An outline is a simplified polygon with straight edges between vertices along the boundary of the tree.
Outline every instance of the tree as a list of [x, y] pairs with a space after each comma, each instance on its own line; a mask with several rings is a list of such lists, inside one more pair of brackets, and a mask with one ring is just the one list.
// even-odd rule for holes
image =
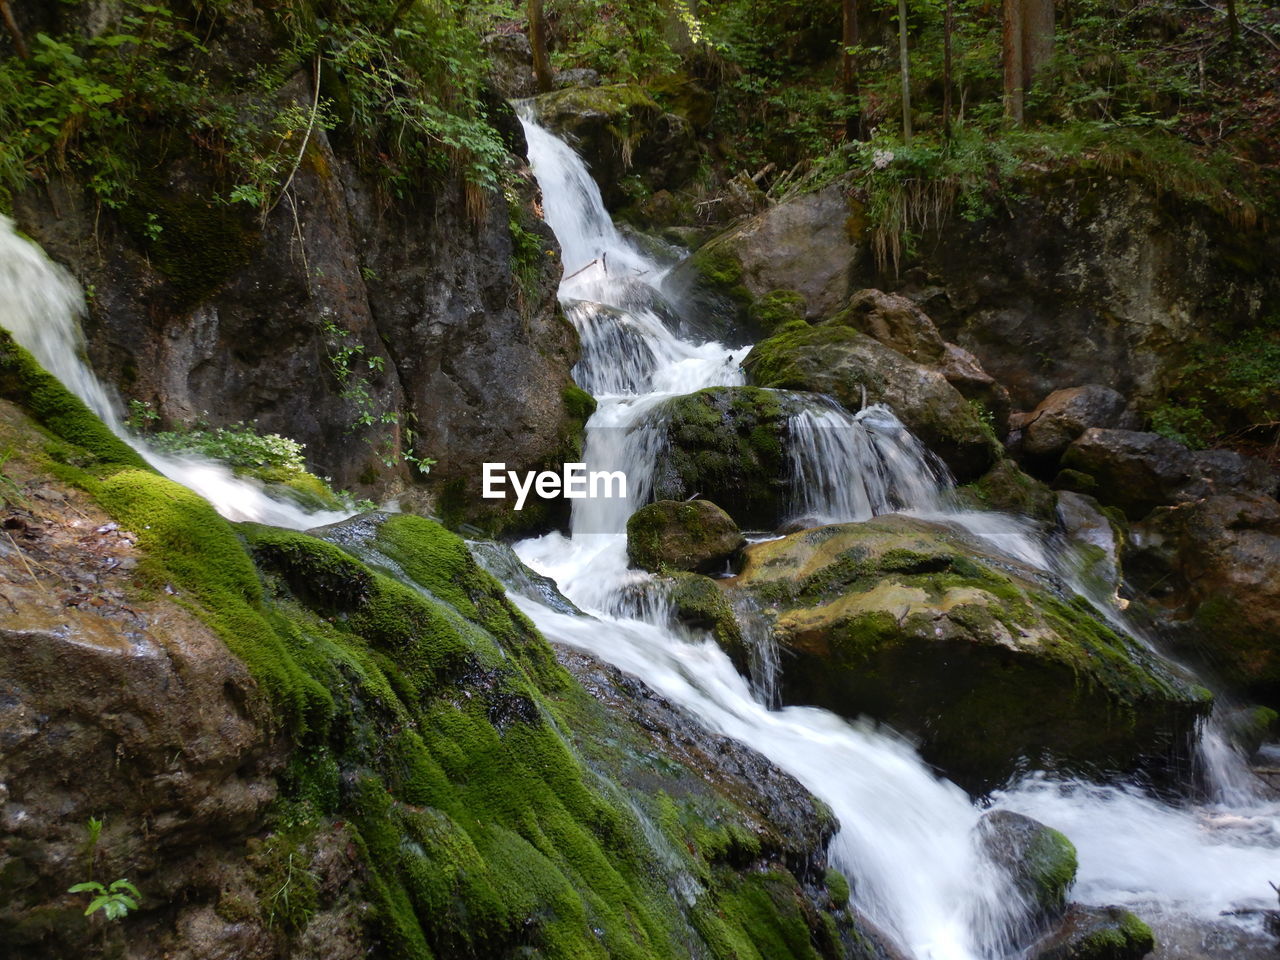
[[904, 143], [910, 145], [913, 135], [911, 119], [910, 86], [910, 70], [907, 34], [907, 15], [906, 0], [898, 0], [899, 38], [900, 66], [901, 74], [903, 121], [903, 133]]
[[1236, 0], [1226, 0], [1229, 35], [1232, 44], [1238, 46], [1240, 38], [1240, 24], [1237, 13]]
[[25, 60], [31, 57], [20, 29], [10, 7], [8, 0], [0, 0], [0, 16], [3, 20], [11, 36], [15, 51], [19, 58]]
[[851, 141], [860, 141], [864, 136], [858, 74], [855, 49], [860, 41], [857, 14], [856, 0], [843, 0], [842, 59], [842, 88], [848, 113], [846, 119], [846, 138]]
[[532, 50], [535, 78], [538, 91], [544, 93], [552, 91], [553, 81], [547, 49], [546, 32], [542, 0], [529, 0], [527, 13], [529, 26], [529, 37]]
[[1054, 0], [1004, 0], [1002, 46], [1005, 104], [1005, 115], [1012, 122], [1020, 125], [1023, 121], [1025, 92], [1052, 55], [1054, 36]]
[[953, 0], [946, 0], [944, 16], [944, 53], [943, 76], [943, 113], [944, 137], [950, 140], [952, 133], [952, 93], [953, 55], [952, 46], [954, 26], [953, 15]]

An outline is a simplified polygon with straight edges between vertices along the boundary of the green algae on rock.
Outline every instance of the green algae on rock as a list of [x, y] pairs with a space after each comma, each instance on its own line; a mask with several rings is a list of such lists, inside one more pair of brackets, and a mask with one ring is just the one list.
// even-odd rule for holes
[[738, 528], [726, 512], [708, 500], [699, 499], [688, 501], [660, 500], [638, 509], [627, 521], [628, 554], [632, 562], [643, 569], [660, 572], [670, 569], [710, 573], [721, 572], [746, 542]]

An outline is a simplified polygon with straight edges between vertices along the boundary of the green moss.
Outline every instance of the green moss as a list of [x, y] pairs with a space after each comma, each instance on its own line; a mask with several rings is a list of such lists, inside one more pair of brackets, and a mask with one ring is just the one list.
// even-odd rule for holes
[[705, 244], [692, 254], [688, 262], [705, 286], [727, 298], [742, 311], [747, 311], [755, 299], [744, 283], [742, 264], [727, 243], [714, 240]]
[[1048, 486], [1024, 473], [1014, 462], [1006, 458], [1000, 460], [979, 479], [958, 489], [957, 493], [964, 499], [980, 509], [992, 509], [1029, 516], [1042, 521], [1053, 521], [1056, 511], [1056, 498]]
[[851, 894], [850, 885], [844, 874], [834, 868], [829, 868], [826, 872], [824, 880], [828, 893], [833, 904], [837, 909], [843, 909], [848, 905]]
[[778, 392], [749, 387], [715, 387], [669, 401], [660, 412], [666, 417], [668, 442], [655, 464], [655, 498], [683, 501], [696, 494], [717, 504], [745, 529], [772, 529], [788, 508], [790, 493], [785, 438], [791, 411]]
[[746, 652], [744, 639], [732, 609], [722, 590], [709, 578], [698, 574], [677, 572], [669, 575], [671, 583], [670, 600], [679, 620], [692, 627], [710, 630], [718, 643], [739, 663], [746, 663]]
[[0, 396], [16, 404], [30, 415], [36, 422], [67, 443], [80, 448], [101, 464], [127, 466], [148, 470], [146, 463], [134, 450], [112, 432], [76, 397], [54, 377], [42, 369], [27, 350], [15, 343], [7, 331], [0, 330]]
[[1065, 909], [1068, 891], [1075, 880], [1078, 867], [1077, 851], [1071, 841], [1061, 832], [1049, 827], [1042, 827], [1035, 835], [1027, 851], [1025, 866], [1030, 880], [1034, 886], [1036, 899], [1042, 909], [1051, 915], [1055, 915]]
[[595, 411], [597, 406], [595, 398], [570, 381], [565, 387], [562, 393], [562, 398], [568, 415], [574, 420], [584, 424]]
[[807, 304], [803, 295], [794, 290], [781, 289], [770, 292], [753, 302], [748, 312], [749, 318], [754, 325], [768, 337], [783, 329], [795, 329], [792, 324], [804, 324], [807, 311]]

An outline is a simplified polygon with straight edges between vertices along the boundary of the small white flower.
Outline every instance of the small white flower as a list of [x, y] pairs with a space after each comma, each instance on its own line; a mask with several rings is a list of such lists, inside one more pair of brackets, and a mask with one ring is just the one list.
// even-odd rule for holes
[[892, 163], [896, 155], [890, 150], [881, 149], [874, 151], [872, 158], [872, 162], [875, 169], [880, 170], [884, 169]]

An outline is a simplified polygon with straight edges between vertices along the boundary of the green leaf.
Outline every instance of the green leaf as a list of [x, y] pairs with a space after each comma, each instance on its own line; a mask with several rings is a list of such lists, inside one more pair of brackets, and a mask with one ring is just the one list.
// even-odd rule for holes
[[95, 882], [83, 882], [74, 885], [68, 889], [67, 893], [82, 893], [86, 892], [101, 893], [106, 894], [106, 889], [101, 883]]

